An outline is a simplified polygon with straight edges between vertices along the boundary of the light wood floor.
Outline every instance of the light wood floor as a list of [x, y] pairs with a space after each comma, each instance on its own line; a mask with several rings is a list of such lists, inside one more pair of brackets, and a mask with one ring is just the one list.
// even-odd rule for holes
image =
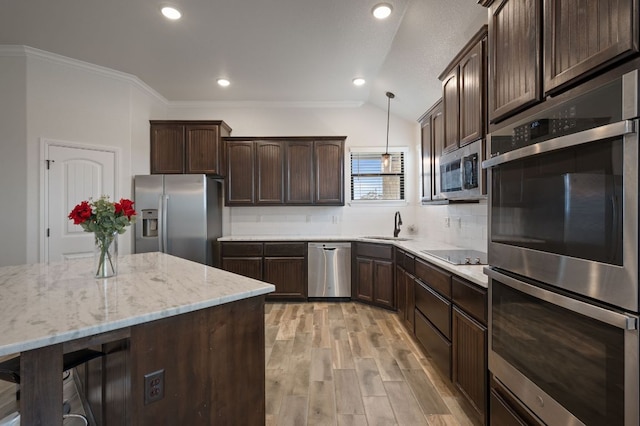
[[266, 303], [266, 425], [294, 425], [475, 425], [477, 421], [465, 414], [463, 401], [419, 349], [414, 339], [406, 333], [395, 313], [353, 302], [339, 303]]
[[[476, 425], [478, 421], [465, 415], [465, 404], [420, 350], [414, 339], [406, 333], [395, 313], [353, 302], [324, 303], [267, 303], [265, 308], [266, 374], [266, 425], [286, 426], [319, 425], [417, 425], [441, 426]], [[15, 385], [0, 381], [0, 419], [15, 410]], [[64, 397], [70, 400], [74, 412], [83, 412], [73, 381], [69, 379], [64, 384]]]

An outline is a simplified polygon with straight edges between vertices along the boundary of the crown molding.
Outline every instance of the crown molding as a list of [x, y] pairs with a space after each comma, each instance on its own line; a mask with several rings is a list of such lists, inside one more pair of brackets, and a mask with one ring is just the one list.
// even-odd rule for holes
[[137, 76], [94, 64], [53, 53], [23, 45], [0, 45], [0, 57], [29, 57], [41, 59], [93, 73], [105, 77], [129, 83], [154, 97], [168, 107], [177, 109], [200, 108], [237, 108], [241, 109], [260, 108], [283, 109], [299, 109], [358, 108], [364, 105], [365, 101], [169, 101], [164, 97], [137, 77]]
[[137, 76], [94, 64], [53, 53], [23, 45], [0, 45], [0, 57], [28, 57], [42, 59], [62, 65], [90, 72], [105, 77], [124, 82], [129, 83], [152, 96], [167, 106], [169, 102], [160, 94], [137, 77]]

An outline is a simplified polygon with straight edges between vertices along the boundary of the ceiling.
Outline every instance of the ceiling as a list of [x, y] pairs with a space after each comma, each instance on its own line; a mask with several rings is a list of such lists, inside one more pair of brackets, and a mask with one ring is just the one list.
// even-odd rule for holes
[[[440, 95], [440, 83], [436, 77], [487, 19], [487, 11], [472, 0], [385, 0], [393, 5], [393, 15], [384, 21], [375, 20], [370, 13], [377, 0], [177, 0], [170, 2], [182, 11], [184, 17], [177, 21], [167, 21], [159, 12], [160, 6], [169, 3], [162, 0], [0, 0], [0, 44], [24, 45], [110, 68], [136, 76], [171, 102], [212, 102], [236, 105], [357, 105], [367, 101], [386, 110], [386, 91], [393, 91], [396, 96], [391, 105], [392, 113], [411, 120], [417, 119]], [[228, 78], [232, 84], [224, 89], [215, 83], [218, 77]], [[353, 77], [364, 77], [368, 82], [360, 88], [352, 84]]]

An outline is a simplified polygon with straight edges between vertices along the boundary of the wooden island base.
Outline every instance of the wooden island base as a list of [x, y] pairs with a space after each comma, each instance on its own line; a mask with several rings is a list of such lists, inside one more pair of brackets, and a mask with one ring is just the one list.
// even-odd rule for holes
[[[87, 411], [97, 425], [175, 425], [179, 424], [200, 425], [263, 425], [265, 421], [265, 364], [264, 295], [262, 295], [146, 323], [127, 328], [129, 335], [95, 347], [107, 352], [107, 356], [92, 361], [77, 369], [80, 394], [85, 398]], [[164, 370], [164, 395], [161, 399], [145, 404], [145, 375]]]

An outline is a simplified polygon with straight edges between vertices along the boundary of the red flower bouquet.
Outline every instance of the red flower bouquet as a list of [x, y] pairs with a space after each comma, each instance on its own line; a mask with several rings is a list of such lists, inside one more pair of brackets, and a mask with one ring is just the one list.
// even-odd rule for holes
[[93, 232], [95, 236], [96, 247], [98, 248], [97, 268], [96, 277], [107, 277], [116, 274], [116, 266], [111, 254], [110, 249], [117, 235], [126, 232], [125, 228], [135, 221], [136, 213], [133, 207], [133, 201], [126, 199], [122, 199], [118, 202], [111, 202], [107, 196], [102, 196], [98, 200], [90, 201], [83, 201], [74, 208], [67, 217], [74, 223], [81, 226], [85, 232]]

